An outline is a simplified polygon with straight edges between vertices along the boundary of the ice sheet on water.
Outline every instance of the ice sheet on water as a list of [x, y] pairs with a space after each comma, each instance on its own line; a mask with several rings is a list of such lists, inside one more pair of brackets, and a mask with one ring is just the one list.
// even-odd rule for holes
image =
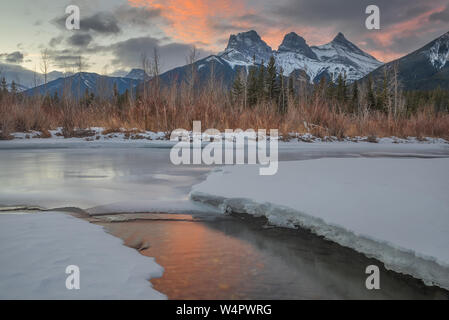
[[354, 158], [352, 159], [322, 159], [302, 161], [281, 162], [278, 174], [274, 176], [258, 176], [258, 167], [246, 166], [227, 167], [221, 172], [213, 172], [206, 181], [195, 187], [190, 196], [193, 200], [214, 205], [225, 211], [232, 211], [267, 217], [270, 223], [280, 226], [293, 228], [300, 226], [328, 239], [376, 258], [384, 263], [386, 267], [399, 272], [406, 273], [423, 280], [428, 284], [434, 284], [449, 289], [449, 210], [449, 159], [416, 159]]
[[[148, 279], [162, 276], [163, 268], [156, 264], [153, 258], [144, 257], [135, 250], [124, 246], [121, 240], [108, 234], [100, 227], [79, 219], [60, 213], [37, 213], [22, 215], [0, 215], [0, 299], [166, 299], [164, 295], [154, 290]], [[80, 290], [67, 290], [65, 283], [68, 276], [65, 272], [68, 265], [77, 265], [80, 269]]]

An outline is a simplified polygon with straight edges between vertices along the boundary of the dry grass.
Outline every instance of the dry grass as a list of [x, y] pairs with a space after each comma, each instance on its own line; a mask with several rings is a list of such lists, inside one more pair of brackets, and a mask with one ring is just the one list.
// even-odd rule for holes
[[9, 139], [12, 132], [27, 132], [31, 130], [41, 131], [44, 138], [48, 130], [63, 126], [63, 134], [67, 137], [75, 136], [90, 137], [90, 130], [79, 130], [91, 127], [105, 127], [104, 134], [127, 131], [136, 134], [144, 130], [169, 132], [177, 128], [192, 129], [192, 121], [201, 121], [203, 129], [212, 128], [223, 130], [228, 128], [279, 129], [281, 134], [292, 132], [309, 133], [320, 137], [333, 136], [338, 138], [359, 136], [382, 137], [390, 136], [405, 137], [411, 136], [420, 137], [440, 137], [449, 139], [449, 115], [445, 113], [434, 114], [432, 106], [424, 107], [412, 115], [393, 117], [377, 112], [367, 112], [356, 114], [344, 112], [344, 108], [336, 108], [328, 102], [317, 99], [305, 99], [301, 102], [291, 103], [286, 114], [278, 114], [276, 106], [269, 103], [262, 103], [251, 108], [243, 108], [241, 103], [233, 102], [226, 90], [204, 88], [201, 92], [191, 93], [182, 88], [165, 88], [159, 93], [150, 93], [146, 100], [130, 101], [120, 105], [112, 101], [103, 101], [95, 100], [89, 107], [68, 99], [51, 103], [41, 98], [20, 99], [5, 96], [0, 102], [0, 139]]

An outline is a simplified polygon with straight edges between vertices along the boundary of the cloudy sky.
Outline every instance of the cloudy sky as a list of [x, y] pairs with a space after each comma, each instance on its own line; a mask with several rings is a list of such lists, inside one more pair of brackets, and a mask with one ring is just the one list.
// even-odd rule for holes
[[[447, 0], [227, 0], [80, 0], [76, 1], [58, 0], [21, 0], [7, 1], [0, 2], [0, 63], [17, 65], [40, 72], [41, 51], [47, 48], [51, 58], [51, 70], [72, 71], [81, 54], [85, 70], [106, 74], [125, 72], [134, 67], [139, 67], [142, 53], [152, 54], [154, 48], [158, 47], [163, 70], [184, 64], [191, 46], [195, 44], [201, 57], [224, 50], [230, 34], [255, 29], [269, 45], [276, 50], [286, 33], [293, 31], [304, 37], [310, 46], [328, 42], [339, 32], [343, 32], [347, 38], [382, 61], [389, 61], [417, 49], [449, 30], [449, 4]], [[378, 5], [381, 12], [381, 30], [366, 30], [365, 25], [365, 8], [370, 4]], [[71, 4], [79, 6], [81, 13], [81, 29], [70, 31], [65, 28], [65, 8]]]

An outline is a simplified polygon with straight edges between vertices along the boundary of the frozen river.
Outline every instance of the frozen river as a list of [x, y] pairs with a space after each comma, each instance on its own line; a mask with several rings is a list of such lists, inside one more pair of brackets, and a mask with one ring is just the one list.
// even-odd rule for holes
[[[447, 298], [447, 292], [423, 286], [419, 281], [382, 270], [385, 285], [380, 292], [370, 293], [364, 288], [365, 267], [373, 262], [362, 255], [311, 235], [307, 232], [264, 227], [264, 222], [246, 217], [224, 217], [212, 208], [191, 202], [189, 196], [192, 186], [203, 181], [213, 167], [199, 166], [173, 166], [169, 160], [170, 144], [166, 143], [50, 143], [7, 143], [0, 143], [0, 207], [7, 211], [17, 207], [64, 208], [78, 208], [92, 214], [143, 213], [174, 213], [167, 219], [111, 224], [104, 222], [112, 233], [125, 239], [134, 236], [144, 238], [151, 246], [143, 253], [154, 258], [166, 271], [161, 279], [152, 281], [158, 290], [171, 298], [355, 298]], [[280, 169], [283, 161], [333, 157], [449, 157], [449, 145], [431, 144], [393, 144], [343, 143], [325, 144], [287, 143], [280, 146]], [[185, 279], [196, 279], [194, 284], [179, 280], [180, 274]]]

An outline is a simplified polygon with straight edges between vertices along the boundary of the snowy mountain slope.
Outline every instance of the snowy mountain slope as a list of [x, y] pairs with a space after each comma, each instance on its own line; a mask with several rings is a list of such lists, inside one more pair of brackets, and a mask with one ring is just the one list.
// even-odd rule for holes
[[348, 81], [354, 81], [360, 79], [365, 75], [381, 66], [382, 63], [369, 54], [364, 52], [348, 40], [345, 37], [341, 32], [330, 43], [320, 46], [312, 47], [312, 51], [316, 54], [320, 61], [326, 65], [331, 75], [332, 74], [334, 80], [341, 73], [346, 73]]
[[[363, 51], [346, 39], [342, 33], [339, 33], [332, 42], [321, 46], [309, 47], [302, 38], [293, 33], [289, 33], [285, 38], [275, 55], [278, 66], [284, 68], [284, 75], [289, 75], [296, 70], [302, 70], [306, 72], [312, 82], [318, 82], [323, 76], [329, 79], [336, 80], [340, 74], [347, 77], [347, 82], [352, 82], [359, 79], [368, 73], [382, 65], [382, 63]], [[286, 51], [285, 43], [293, 41], [288, 38], [293, 36], [296, 42], [296, 46], [300, 46], [302, 50], [294, 50], [295, 46], [289, 46]]]
[[376, 82], [381, 80], [384, 76], [385, 71], [390, 75], [393, 71], [395, 64], [398, 69], [398, 78], [403, 88], [407, 90], [427, 90], [439, 87], [443, 89], [449, 89], [449, 31], [423, 47], [401, 58], [384, 65], [368, 75]]
[[[252, 30], [235, 35], [231, 35], [226, 49], [222, 52], [204, 59], [196, 63], [199, 72], [204, 73], [211, 70], [210, 62], [214, 61], [221, 65], [218, 70], [224, 79], [224, 83], [229, 85], [237, 72], [242, 68], [248, 69], [252, 64], [267, 64], [272, 56], [274, 56], [278, 70], [282, 67], [285, 76], [292, 74], [299, 74], [305, 72], [310, 82], [318, 82], [321, 77], [336, 80], [339, 74], [346, 75], [349, 82], [360, 79], [368, 73], [382, 65], [382, 63], [360, 49], [345, 38], [341, 33], [330, 43], [317, 47], [311, 47], [307, 44], [305, 39], [293, 32], [286, 34], [278, 50], [274, 50], [263, 41], [256, 31]], [[168, 71], [163, 77], [182, 79], [187, 72], [188, 65]]]
[[330, 79], [336, 80], [339, 74], [346, 74], [347, 80], [351, 82], [357, 80], [383, 64], [370, 55], [364, 52], [345, 38], [343, 34], [339, 33], [332, 42], [318, 47], [309, 47], [306, 42], [305, 39], [293, 32], [287, 34], [277, 51], [273, 51], [260, 37], [255, 31], [250, 31], [231, 36], [227, 48], [219, 56], [230, 64], [233, 69], [236, 66], [247, 66], [252, 64], [255, 56], [256, 63], [267, 63], [271, 55], [275, 57], [278, 68], [282, 67], [286, 76], [297, 70], [302, 70], [306, 72], [311, 82], [318, 82], [320, 77], [325, 75]]
[[254, 58], [256, 63], [268, 62], [273, 52], [272, 48], [268, 46], [254, 30], [253, 30], [235, 35], [231, 35], [227, 47], [225, 51], [219, 54], [220, 57], [228, 62], [232, 65], [252, 65]]
[[449, 32], [434, 41], [427, 54], [430, 62], [435, 68], [435, 69], [440, 70], [445, 67], [449, 60]]
[[[22, 92], [28, 90], [29, 88], [25, 86], [18, 83], [15, 83], [17, 93], [18, 92]], [[8, 90], [11, 91], [12, 89], [12, 81], [11, 83], [7, 83]]]
[[[4, 77], [9, 84], [13, 81], [17, 84], [19, 84], [24, 88], [30, 88], [34, 87], [36, 83], [40, 85], [44, 82], [44, 75], [35, 71], [27, 69], [19, 65], [12, 64], [0, 63], [0, 79]], [[48, 72], [47, 79], [48, 81], [52, 81], [65, 76], [70, 76], [74, 74], [70, 73], [64, 73], [56, 71]]]
[[142, 69], [135, 69], [137, 68], [133, 69], [124, 77], [126, 78], [138, 80], [143, 80], [145, 76], [146, 81], [147, 80], [149, 80], [150, 78], [150, 76]]
[[118, 77], [112, 77], [104, 76], [94, 73], [81, 72], [69, 77], [61, 78], [50, 82], [46, 85], [42, 85], [25, 91], [25, 94], [32, 95], [38, 94], [43, 95], [46, 93], [50, 95], [57, 93], [59, 97], [68, 92], [75, 97], [83, 97], [86, 91], [97, 96], [102, 95], [107, 97], [112, 96], [114, 84], [116, 85], [119, 94], [124, 94], [126, 90], [133, 91], [139, 82], [140, 81], [133, 79]]

